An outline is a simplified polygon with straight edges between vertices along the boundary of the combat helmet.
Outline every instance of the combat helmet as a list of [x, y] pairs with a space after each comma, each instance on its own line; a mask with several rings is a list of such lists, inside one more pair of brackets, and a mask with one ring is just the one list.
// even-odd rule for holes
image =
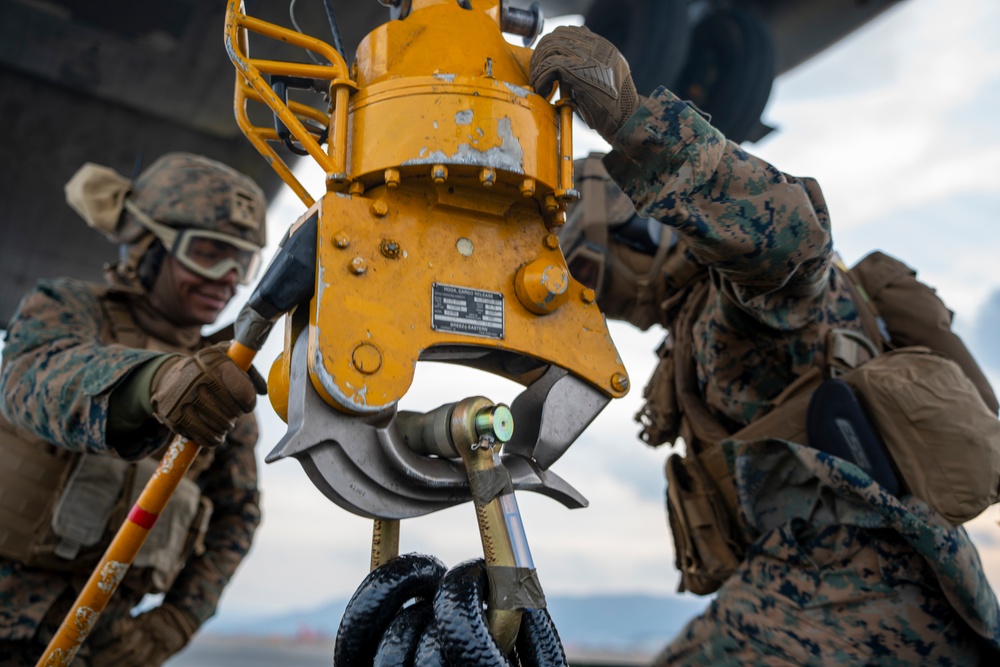
[[120, 259], [114, 268], [117, 276], [127, 284], [148, 290], [159, 269], [164, 253], [168, 252], [190, 270], [211, 279], [218, 279], [235, 269], [242, 283], [251, 281], [259, 265], [259, 253], [266, 241], [265, 211], [266, 203], [262, 190], [250, 178], [219, 162], [190, 153], [171, 153], [162, 156], [141, 173], [134, 183], [106, 167], [89, 163], [83, 166], [66, 185], [67, 202], [93, 227], [101, 231], [112, 241], [120, 244]]

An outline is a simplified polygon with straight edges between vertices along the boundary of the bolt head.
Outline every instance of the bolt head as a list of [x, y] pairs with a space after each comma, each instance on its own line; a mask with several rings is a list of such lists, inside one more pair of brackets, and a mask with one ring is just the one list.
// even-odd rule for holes
[[383, 256], [390, 259], [398, 259], [401, 254], [401, 249], [399, 243], [390, 239], [384, 239], [380, 245], [380, 250]]
[[628, 377], [621, 373], [615, 373], [612, 377], [611, 382], [612, 388], [617, 392], [623, 392], [628, 391], [630, 384]]
[[341, 231], [336, 233], [333, 240], [335, 247], [340, 249], [344, 249], [350, 246], [351, 242], [351, 237], [345, 232]]
[[476, 415], [475, 422], [477, 432], [479, 436], [488, 436], [502, 443], [508, 442], [513, 434], [513, 416], [508, 406], [500, 403], [490, 408], [485, 408]]
[[376, 372], [380, 369], [382, 362], [382, 356], [378, 348], [369, 343], [365, 342], [358, 345], [354, 350], [352, 356], [352, 361], [355, 368], [360, 372], [364, 374], [372, 374]]
[[544, 245], [547, 249], [552, 250], [556, 250], [559, 246], [559, 241], [558, 237], [554, 234], [547, 234], [544, 240]]
[[360, 275], [364, 274], [367, 270], [367, 263], [362, 257], [356, 257], [350, 261], [349, 267], [352, 273], [356, 275]]
[[388, 205], [386, 201], [382, 199], [378, 199], [372, 203], [370, 209], [371, 213], [377, 217], [384, 217], [388, 212]]

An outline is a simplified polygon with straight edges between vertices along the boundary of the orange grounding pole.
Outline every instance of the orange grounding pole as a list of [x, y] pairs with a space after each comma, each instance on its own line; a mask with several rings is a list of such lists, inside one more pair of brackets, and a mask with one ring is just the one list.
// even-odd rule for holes
[[[161, 462], [131, 510], [57, 631], [37, 663], [35, 667], [69, 667], [137, 555], [150, 531], [201, 449], [199, 445], [181, 436], [175, 436]], [[244, 370], [249, 370], [256, 351], [234, 341], [228, 351], [228, 356]]]

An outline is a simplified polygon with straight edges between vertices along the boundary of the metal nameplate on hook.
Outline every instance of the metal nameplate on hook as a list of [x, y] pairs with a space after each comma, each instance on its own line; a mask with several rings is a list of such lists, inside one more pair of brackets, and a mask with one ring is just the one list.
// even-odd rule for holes
[[471, 335], [502, 340], [504, 336], [504, 295], [501, 293], [437, 283], [432, 284], [432, 326], [433, 330]]

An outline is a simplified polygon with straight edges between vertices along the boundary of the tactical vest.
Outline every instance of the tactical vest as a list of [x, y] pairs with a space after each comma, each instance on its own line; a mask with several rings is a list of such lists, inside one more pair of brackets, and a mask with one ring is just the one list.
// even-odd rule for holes
[[[0, 415], [0, 555], [32, 567], [87, 575], [96, 565], [157, 466], [163, 450], [133, 463], [110, 455], [74, 452], [51, 444], [8, 422]], [[214, 457], [212, 450], [203, 449], [152, 529], [122, 584], [144, 592], [162, 592], [168, 589], [190, 555], [204, 552], [203, 538], [212, 512], [212, 502], [202, 495], [194, 480], [210, 466]], [[99, 285], [92, 286], [103, 311], [101, 343], [168, 352], [184, 352], [150, 336], [137, 325], [124, 296]]]
[[[829, 332], [824, 354], [813, 367], [772, 400], [769, 412], [733, 433], [713, 415], [703, 398], [697, 380], [692, 334], [696, 319], [706, 304], [712, 289], [704, 275], [693, 276], [681, 295], [683, 304], [672, 322], [671, 333], [660, 352], [661, 360], [645, 391], [646, 405], [636, 418], [645, 426], [641, 437], [653, 446], [683, 438], [687, 455], [671, 454], [666, 463], [669, 524], [674, 537], [676, 565], [681, 574], [680, 589], [703, 595], [715, 592], [742, 561], [751, 540], [741, 523], [736, 487], [720, 441], [728, 439], [749, 441], [767, 437], [808, 445], [806, 414], [811, 396], [826, 376], [840, 374], [849, 379], [880, 352], [903, 344], [902, 353], [932, 351], [958, 364], [972, 402], [982, 398], [982, 410], [975, 406], [973, 418], [983, 433], [981, 447], [992, 460], [984, 464], [994, 477], [1000, 461], [996, 399], [986, 379], [961, 340], [950, 331], [950, 314], [931, 289], [915, 279], [916, 273], [897, 260], [875, 252], [848, 272], [835, 268], [850, 287], [865, 335], [839, 330]], [[935, 442], [929, 442], [925, 453], [905, 450], [913, 468], [919, 471], [921, 455], [932, 454]], [[960, 465], [977, 465], [963, 458]], [[954, 487], [946, 487], [943, 493], [951, 493]], [[988, 487], [992, 479], [982, 481]]]

